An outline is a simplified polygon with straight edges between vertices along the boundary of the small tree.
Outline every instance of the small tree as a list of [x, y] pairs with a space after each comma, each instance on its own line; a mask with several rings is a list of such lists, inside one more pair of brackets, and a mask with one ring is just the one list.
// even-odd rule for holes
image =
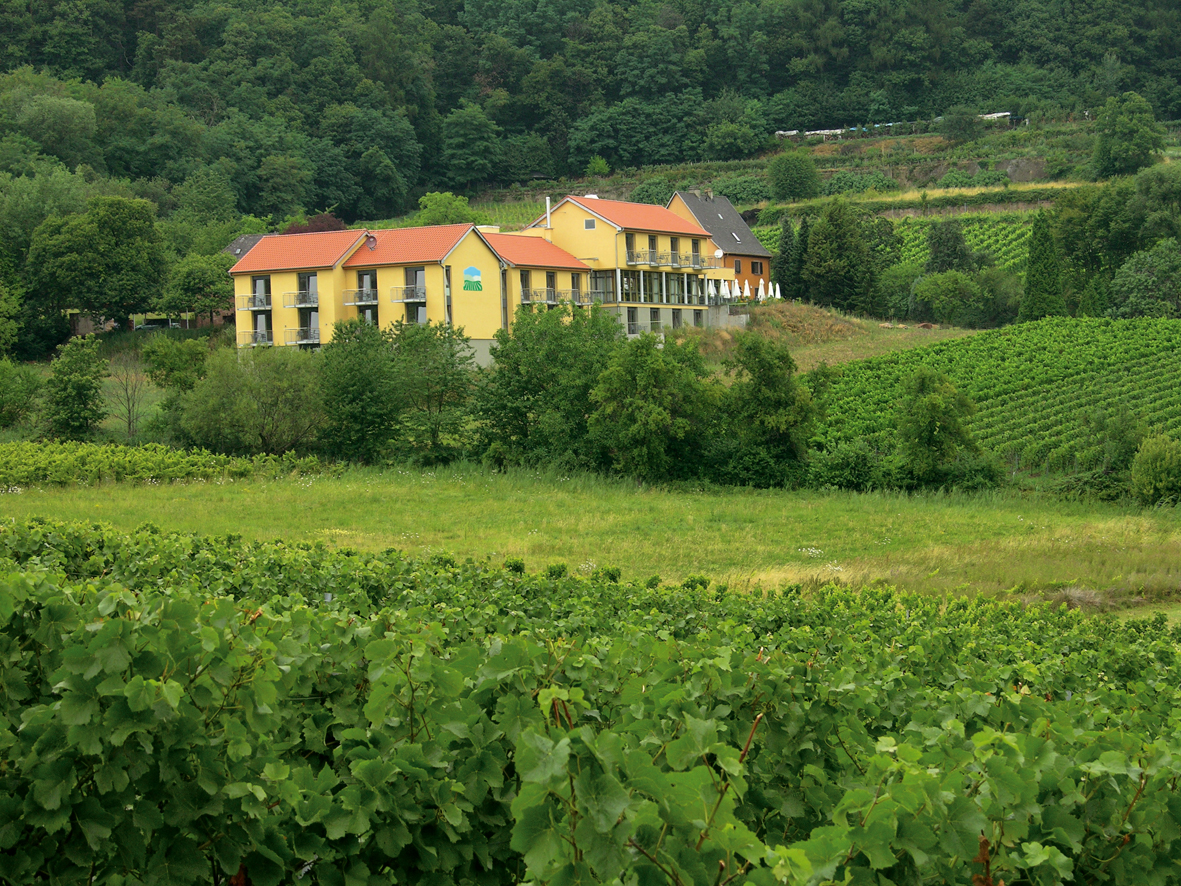
[[973, 402], [954, 387], [947, 376], [928, 367], [921, 367], [905, 383], [903, 399], [897, 411], [896, 429], [901, 455], [910, 474], [920, 483], [930, 483], [938, 480], [941, 470], [963, 451], [974, 452], [976, 448], [967, 426], [967, 420], [976, 411]]
[[772, 261], [771, 283], [779, 286], [781, 294], [786, 298], [792, 298], [791, 271], [798, 247], [797, 232], [788, 214], [784, 213], [780, 221], [779, 249]]
[[807, 287], [804, 281], [804, 272], [807, 262], [812, 221], [810, 216], [804, 216], [801, 220], [800, 226], [795, 239], [795, 248], [786, 270], [788, 285], [783, 291], [785, 298], [796, 300], [805, 298], [807, 294]]
[[820, 176], [810, 155], [802, 151], [790, 151], [776, 156], [767, 166], [767, 176], [772, 195], [777, 201], [794, 201], [808, 199], [819, 196], [821, 189]]
[[192, 312], [209, 315], [211, 325], [215, 314], [233, 309], [234, 300], [233, 283], [227, 272], [235, 262], [234, 256], [219, 253], [211, 256], [192, 254], [182, 259], [172, 268], [164, 291], [156, 300], [154, 306], [156, 310], [169, 316]]
[[975, 109], [962, 105], [957, 105], [947, 110], [943, 115], [938, 128], [940, 133], [954, 144], [960, 144], [975, 140], [980, 137], [983, 127], [983, 122], [979, 117]]
[[468, 197], [447, 192], [430, 192], [420, 197], [418, 202], [420, 210], [415, 217], [415, 224], [422, 226], [453, 224], [488, 224], [491, 220], [487, 214], [474, 209], [470, 206]]
[[20, 329], [21, 300], [15, 287], [10, 286], [0, 279], [0, 357], [12, 352], [17, 343]]
[[94, 335], [73, 338], [59, 347], [45, 386], [44, 417], [48, 434], [53, 437], [69, 439], [84, 439], [91, 436], [106, 415], [102, 390], [103, 380], [107, 375], [107, 363], [99, 353], [99, 341]]
[[1096, 117], [1096, 140], [1093, 162], [1096, 175], [1103, 178], [1119, 175], [1129, 175], [1153, 163], [1155, 156], [1163, 150], [1165, 131], [1163, 126], [1157, 121], [1148, 102], [1135, 92], [1128, 92], [1119, 97], [1111, 96]]
[[645, 334], [626, 343], [599, 378], [590, 396], [596, 407], [589, 420], [589, 431], [617, 471], [649, 482], [692, 475], [699, 458], [702, 431], [715, 412], [715, 397], [705, 382], [706, 369], [693, 343], [680, 344]]
[[0, 358], [0, 429], [12, 427], [23, 420], [32, 412], [35, 400], [42, 386], [41, 377], [33, 367], [16, 364], [5, 358]]
[[394, 328], [392, 338], [394, 375], [401, 401], [405, 406], [403, 417], [403, 431], [412, 446], [418, 450], [419, 457], [429, 463], [446, 462], [457, 453], [462, 432], [467, 423], [469, 404], [474, 378], [474, 353], [469, 338], [463, 331], [444, 323], [417, 324], [398, 321]]
[[1132, 462], [1131, 471], [1131, 488], [1134, 496], [1143, 504], [1152, 505], [1167, 497], [1181, 497], [1181, 444], [1166, 434], [1158, 433], [1145, 439]]
[[389, 447], [396, 434], [403, 403], [397, 381], [390, 333], [380, 330], [377, 326], [356, 320], [335, 323], [332, 341], [323, 348], [323, 386], [326, 421], [321, 438], [329, 454], [338, 458], [372, 464], [380, 462], [389, 456]]
[[120, 420], [123, 425], [128, 441], [133, 442], [137, 436], [139, 423], [144, 413], [146, 396], [150, 387], [150, 381], [139, 354], [129, 348], [116, 354], [109, 360], [109, 375], [112, 381], [110, 399], [111, 413]]
[[1062, 288], [1060, 264], [1046, 212], [1042, 209], [1035, 218], [1029, 240], [1029, 254], [1026, 273], [1025, 288], [1018, 315], [1018, 322], [1037, 320], [1047, 316], [1059, 316], [1067, 314]]
[[929, 249], [929, 257], [924, 269], [928, 273], [941, 273], [947, 271], [970, 271], [974, 269], [973, 255], [966, 243], [960, 222], [955, 218], [944, 221], [935, 221], [929, 226], [927, 237]]
[[1159, 242], [1151, 249], [1135, 253], [1119, 268], [1110, 284], [1109, 295], [1109, 309], [1111, 316], [1118, 318], [1149, 317], [1181, 317], [1181, 247], [1176, 240], [1169, 238]]
[[843, 200], [835, 199], [826, 209], [809, 234], [808, 248], [802, 275], [810, 297], [818, 305], [875, 316], [876, 263], [863, 235], [861, 220], [854, 209]]

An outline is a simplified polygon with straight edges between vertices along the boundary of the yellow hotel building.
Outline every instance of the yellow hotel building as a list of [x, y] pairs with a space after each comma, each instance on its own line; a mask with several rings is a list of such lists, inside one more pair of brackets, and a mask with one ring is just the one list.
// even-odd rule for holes
[[370, 231], [358, 230], [263, 236], [230, 271], [235, 287], [239, 344], [317, 347], [329, 340], [334, 322], [357, 318], [384, 326], [396, 322], [446, 322], [464, 328], [481, 363], [487, 363], [495, 332], [509, 327], [518, 306], [588, 305], [598, 301], [617, 315], [629, 335], [680, 327], [730, 325], [728, 307], [709, 294], [709, 280], [733, 279], [733, 272], [718, 267], [717, 247], [705, 230], [662, 207], [585, 197], [567, 197], [523, 231], [512, 234], [466, 224]]

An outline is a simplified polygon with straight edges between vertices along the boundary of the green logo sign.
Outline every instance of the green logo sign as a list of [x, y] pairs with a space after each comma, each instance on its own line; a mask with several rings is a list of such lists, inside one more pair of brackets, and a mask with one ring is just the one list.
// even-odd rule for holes
[[482, 291], [481, 271], [477, 268], [473, 266], [465, 269], [463, 273], [464, 279], [463, 286], [463, 290], [468, 291]]

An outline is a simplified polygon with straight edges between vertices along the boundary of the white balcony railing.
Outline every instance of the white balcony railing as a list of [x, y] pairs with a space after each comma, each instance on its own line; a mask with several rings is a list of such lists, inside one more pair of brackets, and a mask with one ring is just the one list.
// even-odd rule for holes
[[271, 330], [246, 330], [238, 333], [238, 342], [240, 346], [273, 345], [273, 336]]
[[248, 295], [242, 295], [237, 297], [237, 306], [238, 310], [268, 310], [272, 308], [271, 298], [270, 294], [250, 294]]
[[347, 290], [343, 291], [344, 299], [345, 306], [357, 306], [374, 305], [378, 304], [379, 298], [379, 291], [375, 289], [361, 289]]
[[421, 302], [426, 302], [426, 291], [425, 287], [411, 286], [404, 286], [400, 287], [392, 287], [391, 292], [391, 301], [394, 303]]
[[289, 329], [285, 330], [285, 342], [289, 345], [319, 344], [320, 340], [320, 331], [318, 326], [313, 327], [302, 327], [295, 329]]
[[301, 308], [310, 307], [318, 307], [318, 291], [297, 291], [284, 293], [284, 306]]

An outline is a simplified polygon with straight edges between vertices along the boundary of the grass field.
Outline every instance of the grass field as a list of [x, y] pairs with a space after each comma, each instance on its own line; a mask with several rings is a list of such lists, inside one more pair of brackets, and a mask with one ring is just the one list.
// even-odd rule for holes
[[522, 557], [531, 571], [562, 561], [574, 572], [612, 564], [634, 579], [660, 574], [666, 581], [700, 573], [741, 588], [839, 580], [858, 585], [881, 580], [913, 590], [1040, 594], [1094, 604], [1143, 600], [1161, 604], [1175, 601], [1181, 580], [1181, 514], [1174, 510], [1142, 513], [1113, 506], [1076, 504], [1005, 494], [977, 496], [770, 492], [738, 490], [660, 490], [587, 476], [548, 477], [521, 472], [496, 473], [465, 465], [440, 471], [356, 469], [339, 477], [164, 486], [109, 485], [26, 491], [0, 496], [0, 511], [6, 519], [33, 516], [104, 521], [127, 530], [149, 520], [166, 529], [382, 550], [391, 547], [413, 552], [446, 551], [472, 558]]

